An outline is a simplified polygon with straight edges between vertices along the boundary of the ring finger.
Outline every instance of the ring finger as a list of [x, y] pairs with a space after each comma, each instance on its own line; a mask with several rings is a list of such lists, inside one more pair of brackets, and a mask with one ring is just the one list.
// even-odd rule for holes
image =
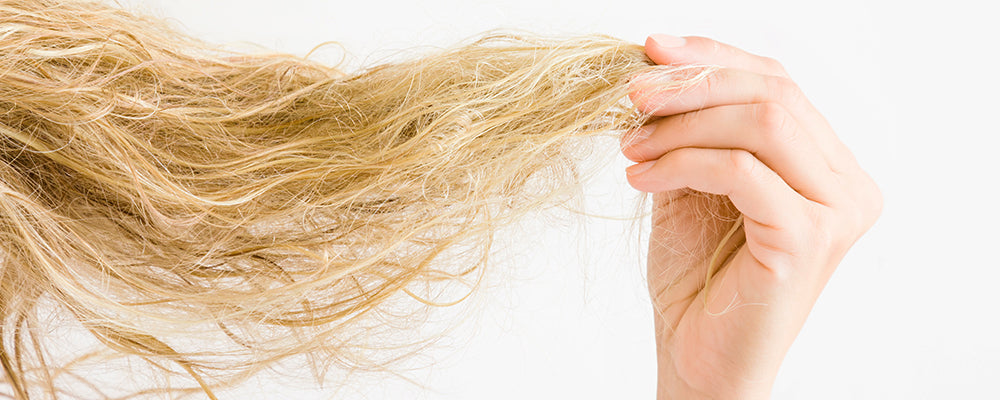
[[782, 232], [798, 232], [796, 222], [809, 204], [773, 171], [747, 151], [736, 149], [681, 148], [671, 151], [654, 161], [649, 161], [631, 166], [626, 170], [630, 184], [638, 190], [654, 193], [666, 192], [684, 188], [690, 188], [698, 191], [728, 196], [737, 209], [747, 218]]

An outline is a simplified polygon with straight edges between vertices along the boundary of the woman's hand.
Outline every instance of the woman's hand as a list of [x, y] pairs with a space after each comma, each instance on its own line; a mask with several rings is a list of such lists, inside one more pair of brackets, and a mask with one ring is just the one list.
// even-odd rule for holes
[[[658, 64], [709, 64], [723, 67], [689, 90], [662, 89], [653, 78], [633, 80], [630, 97], [639, 107], [663, 117], [626, 138], [622, 152], [638, 164], [627, 168], [628, 181], [635, 189], [654, 193], [653, 223], [649, 249], [648, 280], [656, 316], [658, 367], [658, 395], [660, 399], [686, 398], [755, 399], [768, 397], [779, 366], [826, 282], [849, 248], [869, 229], [881, 212], [882, 200], [878, 187], [778, 63], [702, 37], [678, 38], [655, 34], [646, 41], [646, 54]], [[734, 233], [746, 241], [733, 246], [731, 255], [705, 285], [712, 254], [741, 213], [744, 227]]]

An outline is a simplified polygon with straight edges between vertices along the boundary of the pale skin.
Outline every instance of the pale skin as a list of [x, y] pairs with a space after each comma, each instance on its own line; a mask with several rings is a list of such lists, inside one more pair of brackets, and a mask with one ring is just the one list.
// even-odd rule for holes
[[[656, 330], [658, 371], [658, 399], [768, 399], [779, 367], [827, 281], [850, 247], [872, 226], [882, 211], [882, 196], [877, 186], [778, 62], [706, 38], [653, 35], [646, 42], [646, 54], [657, 64], [709, 64], [723, 67], [698, 86], [681, 92], [665, 92], [650, 80], [634, 79], [630, 96], [636, 105], [661, 118], [625, 138], [623, 155], [637, 163], [626, 170], [628, 182], [638, 190], [653, 193], [653, 219], [647, 270]], [[715, 247], [739, 214], [743, 214], [745, 240], [705, 286], [707, 267]], [[691, 191], [723, 195], [731, 202], [711, 202]], [[665, 95], [672, 100], [661, 105]]]

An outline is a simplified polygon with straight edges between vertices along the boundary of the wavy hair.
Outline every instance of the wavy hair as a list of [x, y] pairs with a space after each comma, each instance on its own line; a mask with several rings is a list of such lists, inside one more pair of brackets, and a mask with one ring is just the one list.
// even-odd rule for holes
[[[390, 360], [376, 338], [407, 317], [392, 306], [407, 298], [440, 306], [434, 287], [458, 280], [475, 283], [487, 262], [494, 231], [528, 212], [559, 202], [566, 188], [580, 183], [574, 155], [581, 138], [633, 129], [649, 119], [627, 100], [629, 79], [639, 73], [690, 71], [685, 80], [672, 76], [678, 88], [703, 78], [700, 68], [653, 66], [641, 46], [600, 35], [555, 39], [497, 32], [408, 61], [388, 63], [349, 73], [295, 55], [238, 53], [185, 36], [162, 21], [97, 2], [44, 0], [0, 0], [0, 361], [11, 396], [18, 399], [68, 396], [67, 382], [87, 380], [72, 372], [76, 361], [59, 364], [49, 350], [53, 311], [63, 312], [113, 354], [140, 358], [162, 374], [191, 376], [197, 391], [215, 399], [213, 390], [235, 384], [280, 361], [304, 355], [348, 369], [379, 369]], [[92, 384], [93, 396], [111, 397]]]

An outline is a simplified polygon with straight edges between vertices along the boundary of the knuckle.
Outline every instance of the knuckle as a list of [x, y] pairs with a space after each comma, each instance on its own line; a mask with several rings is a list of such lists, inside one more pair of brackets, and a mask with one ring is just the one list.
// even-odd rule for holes
[[761, 57], [762, 63], [767, 70], [772, 72], [780, 76], [788, 76], [787, 71], [783, 64], [777, 60], [773, 58], [769, 57]]
[[800, 88], [794, 81], [789, 78], [783, 77], [769, 77], [768, 82], [769, 98], [773, 99], [784, 104], [793, 104], [801, 101], [803, 97], [804, 97]]
[[842, 223], [841, 227], [851, 233], [857, 239], [872, 227], [882, 214], [884, 206], [884, 198], [880, 189], [870, 175], [859, 169], [857, 171], [842, 176], [843, 197], [834, 204], [839, 204], [838, 209], [845, 214], [841, 219]]
[[815, 225], [820, 228], [814, 234], [814, 242], [826, 249], [830, 249], [832, 253], [840, 257], [849, 250], [868, 228], [871, 224], [867, 211], [860, 208], [839, 209], [835, 210], [824, 208], [822, 220]]
[[718, 70], [708, 74], [704, 77], [700, 83], [700, 85], [703, 89], [705, 93], [715, 93], [716, 91], [725, 86], [720, 86], [727, 78], [727, 71], [723, 70]]
[[794, 120], [786, 108], [775, 102], [765, 102], [757, 105], [755, 111], [755, 117], [758, 128], [763, 136], [772, 141], [790, 141], [794, 133], [791, 125]]
[[677, 131], [682, 132], [690, 132], [697, 124], [698, 115], [699, 111], [697, 110], [695, 111], [689, 112], [681, 114], [674, 116], [676, 124]]
[[731, 172], [740, 177], [749, 178], [755, 178], [759, 172], [758, 162], [753, 154], [745, 150], [739, 149], [731, 149], [729, 152], [729, 160]]

